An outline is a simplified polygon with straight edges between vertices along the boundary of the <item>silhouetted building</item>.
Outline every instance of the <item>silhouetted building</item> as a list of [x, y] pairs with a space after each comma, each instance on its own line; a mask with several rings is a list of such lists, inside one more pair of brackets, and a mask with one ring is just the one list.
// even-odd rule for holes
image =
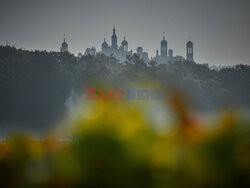
[[147, 52], [143, 52], [143, 48], [142, 47], [138, 47], [137, 50], [137, 56], [138, 54], [140, 58], [143, 59], [145, 63], [149, 62], [148, 52], [147, 54]]
[[192, 61], [193, 62], [194, 61], [193, 56], [193, 43], [189, 40], [186, 44], [186, 58], [188, 61]]
[[171, 62], [172, 64], [173, 60], [173, 50], [171, 49], [168, 50], [169, 58], [168, 57], [169, 62]]
[[163, 36], [163, 39], [160, 44], [160, 50], [161, 54], [159, 56], [159, 52], [157, 49], [157, 53], [155, 58], [153, 59], [160, 64], [167, 64], [168, 62], [168, 53], [167, 55], [168, 49], [168, 42], [166, 40], [165, 36]]
[[168, 44], [165, 38], [165, 36], [164, 36], [162, 41], [161, 42], [161, 56], [162, 56], [165, 57], [163, 56], [167, 57], [168, 48]]
[[140, 55], [142, 54], [143, 50], [143, 48], [142, 47], [138, 47], [137, 50], [137, 54]]
[[183, 62], [185, 59], [183, 56], [177, 55], [173, 57], [173, 62]]
[[[182, 56], [178, 55], [174, 56], [173, 54], [173, 50], [171, 49], [168, 50], [168, 43], [165, 37], [164, 35], [162, 40], [160, 46], [161, 44], [161, 52], [160, 56], [159, 53], [158, 49], [156, 52], [156, 57], [153, 58], [153, 60], [160, 64], [167, 64], [169, 62], [181, 62], [185, 60], [186, 59]], [[193, 45], [191, 41], [191, 46], [190, 43], [187, 43], [187, 44], [189, 48], [191, 47], [192, 48], [188, 50], [186, 51], [191, 53], [187, 53], [190, 61], [191, 59], [193, 62]]]
[[113, 55], [115, 57], [122, 62], [126, 61], [127, 56], [132, 56], [133, 51], [128, 51], [128, 41], [127, 43], [125, 36], [120, 46], [118, 49], [117, 40], [117, 39], [115, 27], [113, 29], [113, 33], [111, 39], [111, 48], [108, 44], [104, 38], [104, 42], [102, 44], [102, 53], [107, 56]]
[[114, 26], [113, 30], [113, 34], [111, 38], [112, 42], [111, 47], [113, 49], [118, 49], [117, 40], [116, 31]]
[[124, 35], [124, 40], [122, 42], [122, 50], [126, 52], [128, 52], [128, 43], [125, 38], [125, 37]]
[[96, 55], [96, 48], [94, 47], [90, 48], [87, 48], [84, 55]]
[[62, 43], [60, 48], [60, 52], [68, 52], [68, 45], [66, 41], [65, 40], [65, 36], [64, 34], [64, 39], [63, 43]]
[[[133, 52], [132, 50], [128, 51], [128, 42], [124, 35], [123, 41], [122, 41], [120, 46], [118, 48], [118, 39], [116, 33], [116, 29], [117, 28], [113, 27], [113, 32], [111, 38], [111, 45], [110, 45], [106, 42], [106, 38], [104, 38], [104, 40], [101, 46], [101, 53], [107, 56], [111, 56], [112, 55], [121, 62], [125, 62], [127, 60], [127, 56], [132, 56]], [[175, 62], [182, 62], [186, 59], [182, 56], [178, 55], [174, 56], [173, 54], [173, 50], [171, 49], [168, 50], [168, 41], [167, 41], [165, 36], [163, 36], [163, 38], [160, 43], [160, 53], [159, 55], [159, 50], [156, 50], [156, 56], [151, 58], [152, 61], [156, 61], [159, 64], [166, 64], [170, 62], [172, 63]], [[186, 53], [187, 58], [185, 58], [189, 61], [194, 61], [193, 56], [193, 43], [189, 40], [186, 45], [187, 55]], [[136, 51], [140, 58], [144, 60], [145, 63], [148, 63], [150, 60], [147, 52], [144, 52], [142, 47], [138, 47]], [[96, 50], [93, 46], [92, 48], [87, 48], [85, 52], [85, 55], [89, 54], [92, 55], [96, 55]], [[61, 45], [67, 46], [67, 44], [64, 39], [65, 44]], [[60, 49], [67, 49], [67, 47], [63, 48]]]
[[104, 42], [102, 44], [102, 53], [106, 53], [105, 52], [108, 48], [109, 47], [107, 43], [105, 38], [104, 37]]

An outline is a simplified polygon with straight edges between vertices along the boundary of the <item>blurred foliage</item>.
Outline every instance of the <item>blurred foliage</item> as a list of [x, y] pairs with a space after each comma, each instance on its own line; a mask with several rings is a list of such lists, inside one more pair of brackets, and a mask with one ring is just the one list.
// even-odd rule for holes
[[88, 108], [88, 118], [81, 116], [71, 120], [64, 130], [66, 135], [71, 134], [70, 140], [60, 139], [56, 133], [38, 141], [27, 135], [13, 135], [7, 141], [0, 144], [0, 187], [91, 187], [95, 188], [106, 187], [204, 187], [250, 187], [250, 121], [239, 117], [233, 113], [225, 113], [220, 115], [217, 121], [213, 122], [213, 126], [204, 126], [204, 122], [195, 118], [177, 95], [165, 100], [170, 104], [178, 120], [173, 126], [162, 131], [157, 131], [152, 127], [141, 109], [123, 101], [105, 101], [93, 102]]

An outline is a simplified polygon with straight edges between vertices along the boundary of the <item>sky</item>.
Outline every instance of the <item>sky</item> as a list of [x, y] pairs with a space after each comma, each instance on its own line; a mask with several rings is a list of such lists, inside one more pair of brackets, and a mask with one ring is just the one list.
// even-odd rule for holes
[[194, 44], [194, 58], [197, 63], [208, 63], [211, 65], [221, 65], [250, 64], [250, 0], [38, 0], [0, 0], [0, 44], [4, 45], [6, 41], [12, 45], [13, 44], [18, 48], [23, 48], [29, 50], [36, 50], [58, 51], [63, 40], [63, 35], [66, 34], [66, 40], [69, 46], [69, 51], [77, 55], [79, 52], [84, 53], [86, 48], [95, 46], [99, 52], [105, 35], [109, 44], [111, 43], [112, 29], [115, 25], [118, 38], [119, 45], [125, 35], [131, 49], [135, 52], [138, 46], [142, 46], [144, 51], [148, 52], [150, 57], [155, 55], [155, 51], [160, 49], [160, 42], [165, 31], [168, 48], [173, 49], [175, 55], [181, 55], [185, 57], [185, 45], [190, 36]]

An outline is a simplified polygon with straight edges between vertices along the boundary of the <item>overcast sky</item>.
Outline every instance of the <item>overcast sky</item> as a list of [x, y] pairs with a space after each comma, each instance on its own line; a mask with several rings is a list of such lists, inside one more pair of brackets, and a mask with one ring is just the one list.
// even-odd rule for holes
[[3, 44], [7, 41], [19, 48], [58, 51], [63, 38], [63, 34], [66, 33], [66, 39], [69, 45], [69, 50], [76, 55], [80, 52], [84, 53], [86, 48], [94, 46], [100, 51], [105, 33], [109, 44], [113, 26], [116, 25], [119, 45], [125, 33], [129, 46], [134, 52], [138, 46], [142, 46], [145, 51], [149, 52], [149, 56], [154, 56], [156, 49], [160, 49], [160, 42], [165, 31], [169, 48], [174, 49], [174, 54], [185, 56], [185, 44], [190, 36], [194, 44], [194, 58], [196, 62], [221, 65], [244, 64], [250, 64], [250, 0], [122, 0], [49, 0], [0, 0], [0, 43]]

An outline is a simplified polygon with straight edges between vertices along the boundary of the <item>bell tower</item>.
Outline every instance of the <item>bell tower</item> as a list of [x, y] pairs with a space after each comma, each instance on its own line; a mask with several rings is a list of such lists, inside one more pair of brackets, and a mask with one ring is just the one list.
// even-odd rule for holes
[[168, 48], [168, 44], [165, 38], [165, 34], [164, 32], [163, 40], [161, 42], [161, 56], [167, 57], [165, 56], [167, 56]]
[[194, 61], [193, 56], [193, 44], [190, 39], [189, 40], [186, 44], [186, 58], [188, 61], [192, 61], [193, 62]]
[[114, 26], [113, 28], [113, 34], [111, 38], [112, 43], [111, 48], [116, 49], [118, 49], [117, 41], [116, 30]]

